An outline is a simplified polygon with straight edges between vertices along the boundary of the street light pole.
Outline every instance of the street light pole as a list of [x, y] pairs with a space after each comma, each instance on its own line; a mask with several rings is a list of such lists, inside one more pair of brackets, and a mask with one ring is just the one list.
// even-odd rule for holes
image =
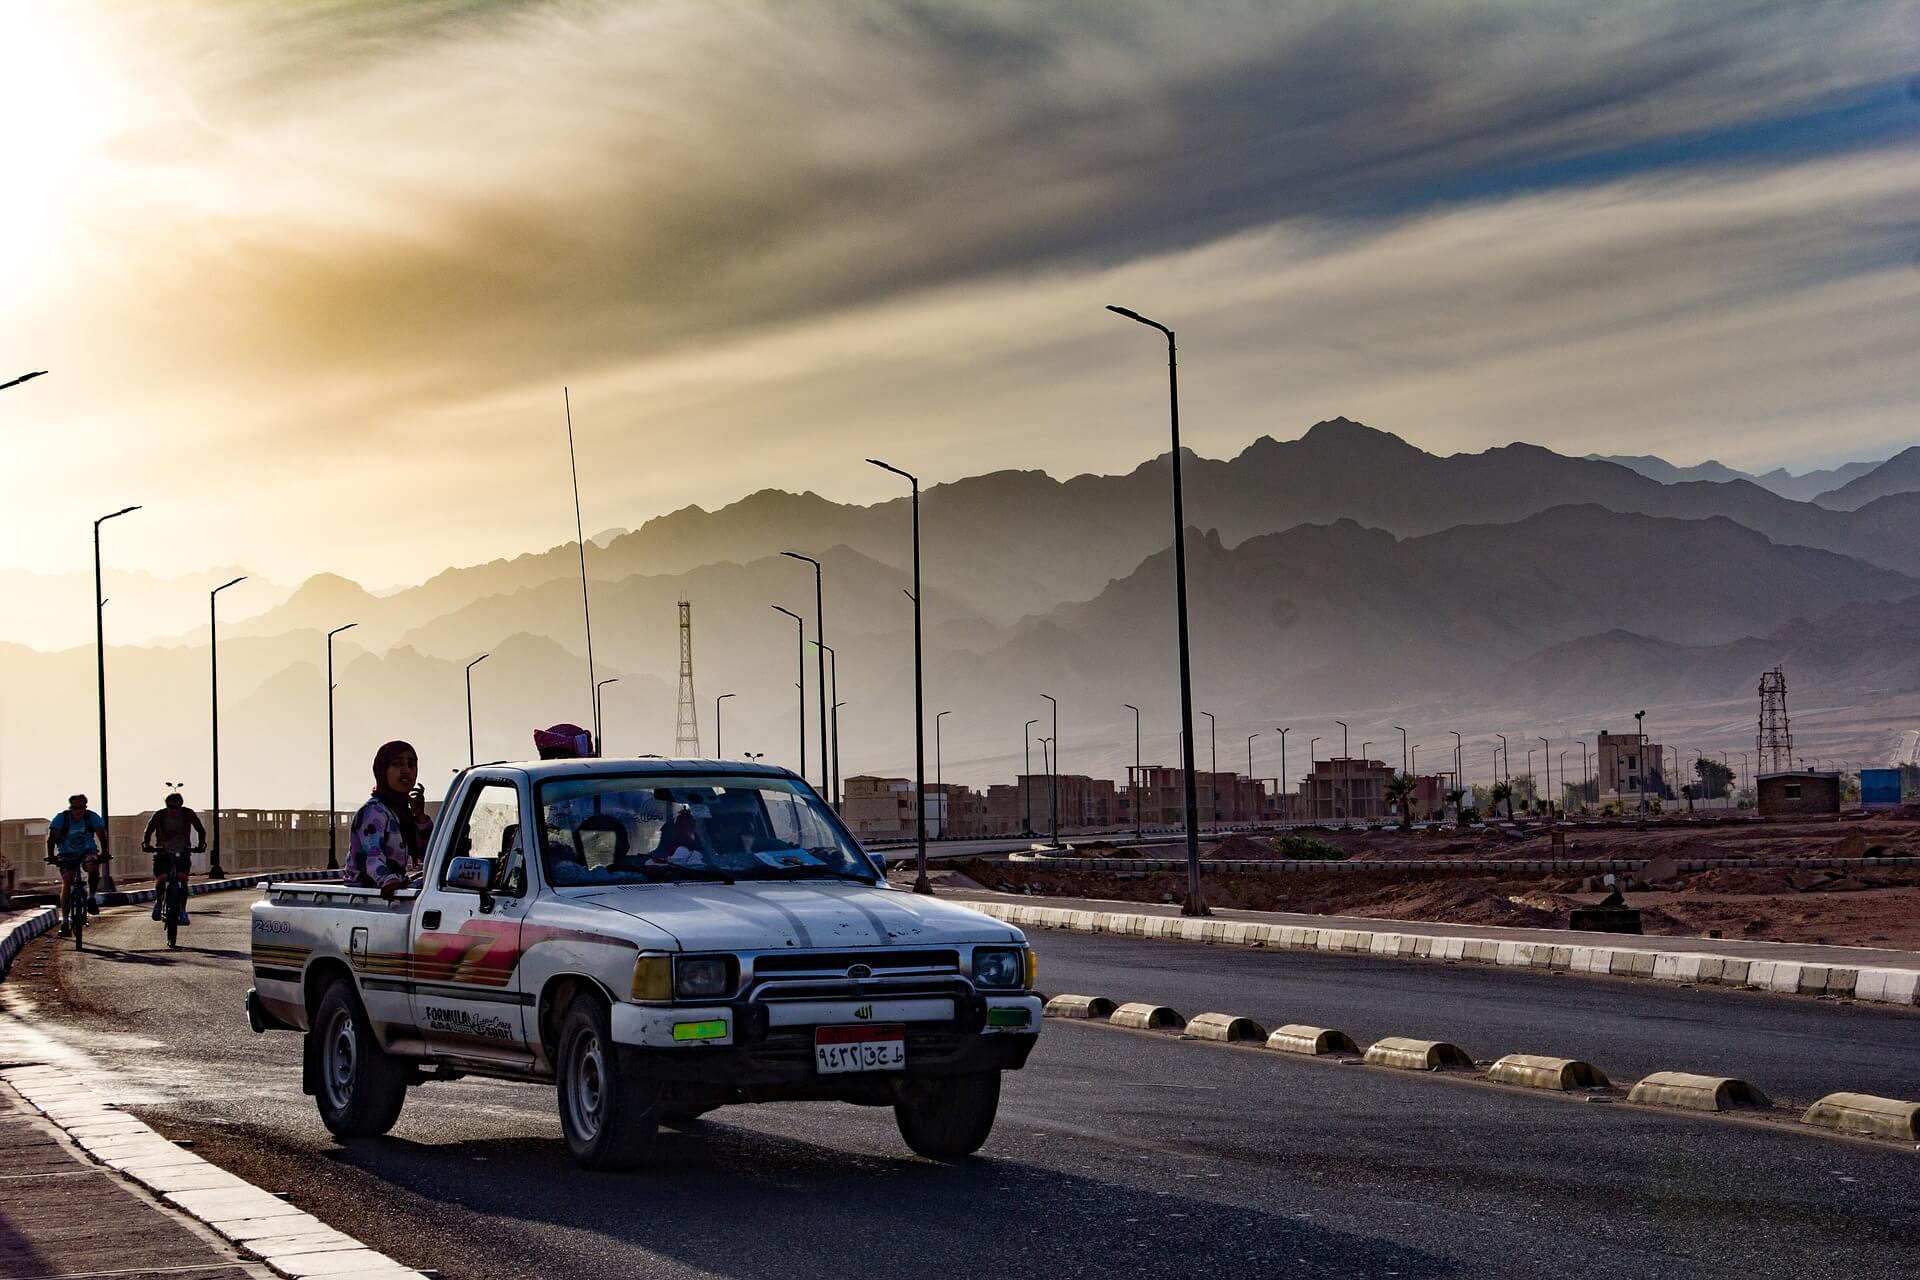
[[1514, 817], [1514, 802], [1510, 787], [1510, 758], [1508, 754], [1508, 744], [1505, 735], [1495, 733], [1501, 744], [1500, 752], [1496, 760], [1496, 781], [1507, 781], [1509, 785], [1508, 802], [1508, 819]]
[[924, 695], [919, 508], [919, 489], [917, 477], [877, 459], [867, 459], [871, 464], [908, 480], [911, 487], [913, 565], [914, 586], [911, 593], [914, 609], [915, 725], [917, 816], [917, 877], [913, 888], [915, 893], [932, 894], [932, 887], [927, 875], [924, 770]]
[[93, 521], [93, 541], [96, 607], [96, 651], [100, 782], [99, 813], [103, 823], [101, 876], [106, 893], [115, 891], [112, 873], [111, 815], [108, 791], [109, 770], [106, 686], [105, 682], [104, 613], [105, 598], [102, 593], [101, 548], [100, 527], [105, 522], [141, 509], [140, 505], [133, 505], [101, 517]]
[[31, 380], [45, 375], [49, 371], [41, 370], [39, 371], [32, 371], [0, 384], [0, 389], [4, 389], [22, 384]]
[[473, 707], [472, 678], [471, 674], [473, 667], [490, 656], [490, 653], [483, 653], [465, 665], [465, 687], [467, 734], [469, 745], [469, 764], [472, 768], [476, 762]]
[[[1280, 736], [1281, 764], [1281, 775], [1277, 785], [1283, 795], [1285, 787], [1291, 785], [1286, 764], [1286, 736], [1291, 727], [1275, 727]], [[1283, 801], [1281, 810], [1283, 819], [1285, 818], [1285, 807]]]
[[593, 711], [596, 724], [600, 725], [600, 736], [596, 746], [603, 757], [606, 751], [604, 711], [602, 689], [606, 686], [620, 681], [619, 676], [597, 680], [594, 687]]
[[1174, 330], [1125, 307], [1109, 306], [1107, 310], [1162, 332], [1167, 345], [1171, 448], [1170, 452], [1179, 672], [1183, 742], [1182, 750], [1187, 833], [1188, 871], [1188, 896], [1182, 913], [1193, 917], [1210, 915], [1203, 898], [1200, 879], [1197, 795], [1193, 774], [1191, 670], [1184, 537], [1184, 512], [1177, 381], [1177, 350]]
[[1141, 714], [1139, 708], [1131, 704], [1122, 705], [1134, 713], [1136, 745], [1132, 805], [1135, 821], [1136, 840], [1141, 839], [1143, 830], [1140, 802], [1144, 786], [1141, 741]]
[[1465, 795], [1463, 748], [1462, 735], [1457, 731], [1448, 731], [1456, 738], [1454, 782], [1454, 790], [1461, 793], [1461, 800], [1456, 803], [1456, 821], [1464, 803]]
[[840, 744], [838, 734], [838, 708], [843, 705], [837, 697], [837, 654], [833, 647], [823, 645], [817, 640], [813, 642], [826, 654], [831, 690], [830, 710], [831, 728], [831, 772], [824, 770], [830, 778], [829, 800], [837, 813], [841, 807], [840, 782]]
[[941, 798], [940, 812], [936, 838], [944, 839], [948, 800], [948, 796], [944, 788], [941, 737], [941, 721], [945, 715], [951, 714], [951, 710], [942, 710], [936, 714], [935, 721], [936, 735], [936, 788]]
[[797, 630], [798, 678], [797, 682], [799, 714], [799, 774], [804, 779], [807, 771], [805, 714], [806, 706], [804, 683], [805, 666], [804, 655], [806, 644], [804, 633], [804, 622], [800, 615], [779, 605], [770, 605], [774, 610], [791, 618], [796, 622]]
[[725, 759], [722, 747], [721, 712], [724, 700], [735, 697], [735, 693], [729, 692], [717, 696], [715, 700], [716, 704], [715, 715], [715, 759]]
[[1210, 720], [1210, 771], [1208, 792], [1211, 821], [1217, 827], [1220, 817], [1217, 793], [1218, 778], [1217, 757], [1217, 721], [1213, 712], [1201, 711], [1202, 715]]
[[1402, 773], [1410, 772], [1410, 761], [1408, 744], [1407, 731], [1404, 727], [1396, 725], [1392, 726], [1401, 733], [1403, 741], [1403, 764]]
[[337, 815], [335, 761], [334, 673], [333, 639], [337, 635], [358, 625], [356, 621], [326, 632], [327, 667], [328, 787], [329, 801], [328, 870], [338, 870], [337, 845]]
[[1048, 767], [1050, 812], [1051, 842], [1054, 847], [1059, 848], [1059, 806], [1058, 799], [1059, 777], [1058, 742], [1058, 703], [1054, 696], [1042, 693], [1042, 697], [1050, 703], [1052, 710], [1052, 742], [1051, 763]]
[[1547, 816], [1550, 823], [1554, 819], [1554, 810], [1552, 792], [1552, 749], [1550, 740], [1544, 736], [1540, 736], [1538, 740], [1542, 742], [1544, 748], [1543, 757], [1543, 763], [1547, 776]]
[[1026, 721], [1024, 729], [1025, 739], [1025, 772], [1023, 776], [1024, 825], [1025, 833], [1030, 836], [1033, 832], [1031, 805], [1031, 748], [1032, 742], [1031, 727], [1038, 722], [1037, 718]]
[[1646, 787], [1649, 773], [1646, 755], [1646, 737], [1644, 727], [1645, 709], [1635, 713], [1639, 768], [1638, 805], [1636, 830], [1644, 830], [1646, 819]]
[[1310, 770], [1309, 777], [1310, 789], [1313, 801], [1313, 812], [1310, 816], [1313, 820], [1318, 820], [1320, 816], [1320, 806], [1318, 802], [1317, 771], [1317, 742], [1322, 739], [1318, 736], [1310, 737]]
[[1341, 774], [1343, 783], [1341, 798], [1345, 812], [1338, 815], [1344, 818], [1351, 818], [1351, 799], [1350, 776], [1351, 760], [1348, 743], [1348, 726], [1346, 722], [1337, 720], [1334, 722], [1342, 728], [1342, 755]]
[[217, 647], [217, 597], [219, 593], [247, 579], [242, 575], [212, 589], [209, 594], [209, 618], [211, 745], [213, 825], [209, 851], [208, 879], [223, 879], [224, 873], [221, 864], [220, 773]]
[[822, 789], [832, 794], [828, 734], [828, 698], [826, 665], [827, 659], [824, 644], [824, 629], [822, 564], [814, 558], [789, 550], [781, 555], [813, 565], [816, 584], [816, 643], [820, 648], [817, 658], [817, 682], [819, 697], [820, 766], [822, 771]]

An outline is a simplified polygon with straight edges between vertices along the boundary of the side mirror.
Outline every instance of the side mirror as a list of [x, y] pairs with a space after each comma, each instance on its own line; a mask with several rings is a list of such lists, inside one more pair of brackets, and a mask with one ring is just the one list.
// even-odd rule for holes
[[450, 862], [442, 886], [449, 890], [485, 893], [491, 888], [492, 864], [489, 860], [470, 857], [455, 857]]
[[869, 852], [867, 856], [875, 866], [880, 876], [884, 879], [887, 868], [887, 859], [883, 852]]

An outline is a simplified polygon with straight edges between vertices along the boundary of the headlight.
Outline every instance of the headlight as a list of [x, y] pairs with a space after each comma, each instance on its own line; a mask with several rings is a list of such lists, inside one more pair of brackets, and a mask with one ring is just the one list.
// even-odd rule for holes
[[681, 999], [696, 999], [718, 997], [730, 994], [733, 986], [731, 957], [722, 956], [678, 957], [674, 967], [674, 997]]
[[973, 974], [975, 982], [980, 986], [998, 988], [1021, 988], [1025, 975], [1026, 967], [1023, 950], [1014, 948], [976, 948], [973, 954]]

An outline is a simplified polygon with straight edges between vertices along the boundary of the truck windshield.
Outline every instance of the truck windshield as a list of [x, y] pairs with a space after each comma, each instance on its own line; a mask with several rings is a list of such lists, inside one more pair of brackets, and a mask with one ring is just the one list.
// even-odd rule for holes
[[543, 828], [545, 872], [555, 887], [726, 879], [855, 879], [869, 883], [878, 880], [870, 863], [844, 835], [817, 797], [792, 781], [776, 777], [624, 777], [599, 775], [542, 782], [537, 798]]

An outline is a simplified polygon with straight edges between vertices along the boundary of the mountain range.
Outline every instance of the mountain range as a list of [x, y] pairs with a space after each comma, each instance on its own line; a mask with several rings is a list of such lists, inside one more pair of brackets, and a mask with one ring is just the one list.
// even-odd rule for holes
[[[1800, 694], [1859, 704], [1919, 686], [1920, 450], [1824, 480], [1820, 503], [1785, 497], [1755, 477], [1656, 479], [1621, 461], [1568, 457], [1526, 443], [1443, 457], [1347, 419], [1332, 419], [1287, 442], [1262, 437], [1228, 460], [1185, 455], [1195, 695], [1230, 744], [1300, 717], [1491, 727], [1510, 714], [1561, 737], [1634, 700], [1742, 697], [1762, 668], [1784, 661]], [[813, 619], [812, 568], [779, 554], [794, 549], [823, 561], [826, 638], [836, 654], [844, 770], [904, 771], [911, 762], [912, 627], [909, 507], [903, 499], [865, 507], [765, 489], [711, 512], [693, 506], [589, 544], [596, 677], [602, 680], [611, 750], [671, 752], [679, 645], [676, 602], [692, 600], [699, 718], [710, 751], [715, 696], [728, 693], [725, 749], [798, 764], [803, 687], [809, 771], [818, 774], [817, 658], [776, 604]], [[952, 707], [928, 764], [971, 784], [1009, 778], [1024, 761], [1023, 720], [1049, 714], [1042, 692], [1060, 698], [1063, 767], [1120, 776], [1131, 757], [1130, 701], [1147, 713], [1151, 758], [1172, 759], [1174, 713], [1167, 456], [1122, 473], [1063, 479], [1003, 470], [930, 487], [922, 496], [928, 716]], [[252, 616], [222, 618], [223, 799], [309, 805], [325, 796], [326, 630], [356, 622], [335, 641], [337, 772], [342, 800], [358, 796], [373, 745], [395, 735], [416, 741], [429, 784], [466, 759], [465, 666], [472, 658], [477, 756], [525, 756], [534, 725], [591, 719], [576, 549], [571, 544], [446, 572], [381, 594], [322, 573]], [[205, 799], [208, 662], [203, 622], [162, 641], [109, 648], [117, 808], [149, 803], [162, 780], [185, 780]], [[93, 775], [93, 648], [85, 642], [47, 649], [0, 643], [8, 748], [0, 762], [7, 811], [47, 809]]]

